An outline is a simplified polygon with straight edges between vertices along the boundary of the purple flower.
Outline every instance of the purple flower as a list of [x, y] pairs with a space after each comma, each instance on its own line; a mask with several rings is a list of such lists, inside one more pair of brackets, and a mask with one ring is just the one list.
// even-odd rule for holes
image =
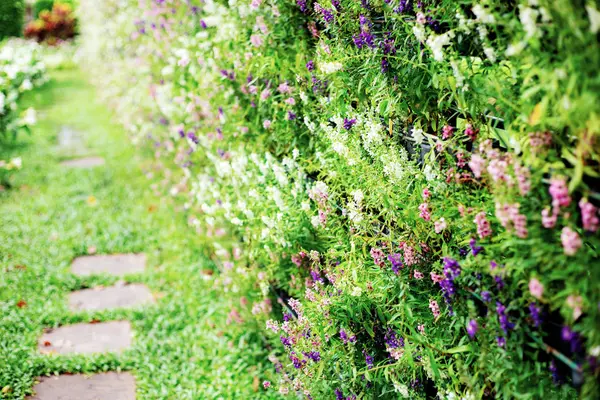
[[315, 67], [314, 64], [315, 63], [311, 60], [306, 63], [306, 67], [308, 70], [309, 71], [313, 71]]
[[398, 7], [395, 9], [394, 10], [395, 13], [399, 13], [412, 12], [412, 5], [410, 1], [411, 0], [400, 0]]
[[478, 323], [473, 319], [469, 321], [469, 322], [467, 325], [467, 332], [471, 339], [473, 339], [478, 330]]
[[361, 7], [365, 9], [369, 9], [369, 7], [368, 0], [361, 0]]
[[500, 336], [498, 336], [497, 338], [496, 336], [497, 343], [499, 347], [504, 347], [506, 343], [506, 339], [504, 337]]
[[496, 302], [497, 310], [496, 310], [498, 315], [499, 321], [501, 328], [504, 332], [506, 335], [508, 332], [508, 330], [513, 329], [515, 325], [508, 320], [508, 316], [506, 314], [506, 308], [502, 303], [498, 302]]
[[363, 350], [363, 353], [365, 357], [366, 364], [368, 369], [372, 369], [374, 365], [374, 361], [373, 357], [366, 352], [366, 350]]
[[389, 54], [394, 55], [396, 52], [394, 41], [394, 40], [391, 36], [391, 32], [387, 32], [384, 40], [380, 42], [380, 47], [385, 55]]
[[285, 322], [289, 321], [293, 319], [293, 315], [290, 313], [284, 313], [283, 315], [283, 319]]
[[336, 11], [340, 12], [341, 11], [341, 7], [340, 2], [339, 0], [331, 0], [332, 7], [333, 6], [336, 10]]
[[558, 384], [562, 383], [562, 378], [559, 373], [557, 365], [555, 361], [556, 360], [551, 360], [551, 362], [549, 368], [550, 371], [553, 379], [553, 382], [558, 385]]
[[458, 261], [448, 257], [444, 257], [443, 261], [444, 263], [444, 275], [449, 279], [453, 280], [457, 278], [460, 274], [461, 273], [461, 269], [459, 264]]
[[198, 138], [197, 137], [194, 133], [190, 131], [190, 132], [187, 133], [187, 136], [193, 143], [198, 144], [199, 142]]
[[320, 361], [321, 360], [320, 353], [317, 351], [311, 351], [309, 352], [305, 352], [303, 353], [307, 358], [311, 359], [315, 363]]
[[291, 340], [289, 338], [282, 336], [280, 336], [280, 339], [283, 345], [287, 347], [291, 347], [292, 345]]
[[389, 63], [386, 58], [382, 58], [381, 65], [381, 73], [384, 74], [389, 70]]
[[361, 14], [359, 17], [359, 23], [362, 29], [363, 28], [367, 28], [371, 27], [372, 24], [368, 18]]
[[292, 361], [294, 368], [299, 369], [303, 367], [306, 363], [306, 360], [300, 360], [293, 351], [289, 356], [289, 359]]
[[481, 296], [484, 302], [490, 302], [492, 300], [491, 295], [489, 291], [482, 291], [481, 294]]
[[494, 278], [496, 282], [496, 284], [499, 290], [502, 290], [504, 288], [505, 284], [501, 276], [500, 275], [496, 275]]
[[306, 13], [307, 11], [307, 4], [306, 0], [297, 0], [297, 4], [299, 7], [301, 11], [301, 12]]
[[469, 245], [471, 249], [473, 256], [477, 256], [483, 249], [483, 247], [481, 246], [477, 246], [476, 244], [476, 240], [475, 238], [471, 238]]
[[399, 253], [394, 253], [396, 254], [392, 254], [388, 255], [388, 260], [390, 261], [392, 270], [397, 276], [398, 274], [400, 269], [402, 268], [403, 264], [400, 258], [401, 258], [401, 254]]
[[201, 19], [200, 24], [202, 28], [203, 29], [207, 29], [207, 25], [205, 21], [203, 19], [202, 21]]
[[539, 327], [541, 324], [542, 320], [540, 314], [540, 308], [536, 306], [536, 302], [531, 302], [529, 305], [530, 314], [534, 323], [534, 327]]
[[331, 10], [326, 8], [322, 8], [321, 10], [323, 18], [326, 23], [330, 23], [333, 22], [334, 18], [333, 14]]
[[291, 111], [288, 111], [287, 118], [288, 116], [288, 120], [295, 120], [297, 117], [297, 115]]
[[352, 119], [344, 118], [344, 120], [343, 125], [346, 130], [350, 130], [356, 123], [356, 119]]
[[315, 281], [323, 282], [323, 278], [321, 277], [320, 272], [315, 270], [311, 270], [310, 273], [313, 280], [313, 281], [317, 282]]
[[398, 337], [395, 332], [392, 328], [388, 328], [388, 329], [384, 336], [384, 340], [387, 346], [394, 349], [400, 347], [404, 347], [404, 340], [402, 337]]
[[342, 329], [341, 331], [340, 329], [340, 337], [345, 345], [346, 344], [350, 342], [350, 343], [354, 343], [356, 340], [356, 336], [354, 335], [350, 337], [348, 336], [346, 332]]
[[335, 392], [336, 400], [345, 400], [344, 397], [343, 393], [340, 388], [336, 389], [335, 388]]

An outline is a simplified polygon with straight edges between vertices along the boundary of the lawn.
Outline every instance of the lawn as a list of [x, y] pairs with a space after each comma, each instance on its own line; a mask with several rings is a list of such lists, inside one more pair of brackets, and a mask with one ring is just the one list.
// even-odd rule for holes
[[[27, 96], [22, 107], [34, 106], [39, 112], [39, 120], [31, 136], [23, 135], [9, 147], [3, 146], [3, 159], [17, 154], [23, 158], [23, 169], [12, 177], [10, 187], [0, 192], [0, 398], [21, 399], [30, 393], [36, 377], [48, 374], [132, 370], [137, 380], [137, 398], [142, 399], [203, 399], [258, 398], [266, 356], [254, 334], [225, 324], [231, 305], [224, 304], [213, 284], [217, 276], [200, 240], [187, 225], [185, 213], [177, 213], [169, 197], [156, 195], [162, 188], [146, 176], [153, 162], [131, 145], [127, 135], [111, 113], [98, 99], [82, 72], [73, 69], [52, 72], [51, 82]], [[101, 285], [112, 285], [118, 280], [112, 276], [77, 277], [69, 272], [72, 258], [94, 252], [100, 254], [144, 252], [148, 258], [146, 273], [127, 277], [125, 281], [145, 283], [155, 295], [158, 304], [136, 311], [128, 310], [73, 314], [67, 310], [67, 295], [70, 291]], [[44, 329], [70, 323], [113, 320], [126, 319], [132, 322], [135, 334], [133, 347], [121, 355], [63, 356], [38, 354], [37, 341]], [[58, 163], [69, 156], [57, 148], [57, 134], [64, 125], [82, 132], [90, 154], [104, 157], [107, 165], [91, 169], [66, 169]]]

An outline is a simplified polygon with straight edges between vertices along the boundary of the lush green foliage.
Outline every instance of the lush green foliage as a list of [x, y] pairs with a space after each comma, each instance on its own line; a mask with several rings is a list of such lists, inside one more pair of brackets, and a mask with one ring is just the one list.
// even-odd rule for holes
[[24, 12], [25, 8], [24, 4], [24, 0], [0, 0], [0, 41], [7, 37], [18, 36], [22, 36]]
[[53, 7], [54, 4], [54, 0], [37, 0], [34, 5], [33, 8], [33, 15], [35, 18], [39, 18], [39, 16], [40, 12], [45, 11], [51, 11]]
[[566, 1], [349, 1], [166, 1], [110, 0], [99, 4], [90, 0], [82, 2], [88, 64], [137, 142], [149, 141], [164, 164], [164, 178], [174, 183], [168, 194], [181, 202], [194, 229], [212, 243], [213, 258], [221, 268], [218, 282], [227, 295], [242, 302], [231, 310], [232, 322], [250, 330], [256, 322], [264, 324], [280, 393], [311, 398], [469, 398], [572, 398], [577, 387], [582, 398], [597, 398], [600, 348], [598, 248], [600, 81], [599, 11], [596, 4]]
[[[252, 399], [267, 363], [263, 362], [264, 352], [257, 343], [255, 331], [231, 333], [225, 329], [229, 310], [218, 289], [213, 287], [212, 263], [205, 258], [202, 243], [186, 232], [185, 220], [175, 214], [172, 200], [157, 198], [140, 166], [151, 176], [155, 168], [152, 162], [145, 162], [128, 143], [121, 127], [112, 123], [112, 115], [97, 99], [95, 91], [85, 83], [85, 78], [77, 69], [52, 73], [50, 82], [42, 88], [27, 95], [24, 104], [40, 110], [40, 118], [32, 136], [26, 136], [13, 145], [0, 149], [1, 157], [21, 156], [26, 167], [13, 177], [13, 189], [0, 192], [0, 387], [0, 399], [22, 399], [31, 392], [35, 377], [59, 373], [96, 372], [121, 369], [134, 371], [138, 389], [137, 398], [150, 400], [173, 399], [185, 400], [231, 398]], [[107, 276], [77, 277], [69, 273], [72, 258], [92, 252], [103, 254], [126, 252], [145, 252], [148, 258], [147, 271], [142, 275], [126, 277], [126, 282], [144, 282], [156, 296], [158, 303], [144, 310], [117, 310], [74, 314], [67, 309], [67, 296], [70, 291], [102, 285], [114, 285], [118, 278]], [[121, 355], [42, 355], [37, 352], [37, 340], [44, 329], [64, 324], [129, 319], [136, 335], [132, 349]], [[93, 170], [66, 170], [57, 163], [73, 154], [57, 152], [56, 135], [65, 125], [82, 132], [90, 154], [104, 156], [107, 165]]]

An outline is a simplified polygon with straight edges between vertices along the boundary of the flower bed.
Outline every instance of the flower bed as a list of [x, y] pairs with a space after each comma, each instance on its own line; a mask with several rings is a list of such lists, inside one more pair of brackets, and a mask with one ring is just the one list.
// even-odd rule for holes
[[35, 113], [34, 109], [29, 109], [20, 114], [16, 113], [20, 96], [24, 93], [46, 82], [47, 78], [45, 66], [41, 59], [40, 49], [37, 44], [18, 39], [12, 39], [0, 45], [0, 134], [5, 137], [10, 136], [15, 136], [19, 130], [29, 130], [29, 127], [35, 123]]
[[441, 2], [381, 1], [213, 2], [113, 0], [98, 4], [90, 0], [81, 2], [86, 57], [136, 142], [148, 141], [154, 148], [171, 195], [183, 206], [195, 231], [205, 236], [220, 270], [219, 283], [231, 301], [231, 329], [262, 329], [275, 374], [264, 382], [265, 393], [299, 394], [309, 398], [505, 398], [546, 396], [596, 398], [599, 392], [597, 358], [600, 354], [598, 270], [600, 89], [599, 12], [590, 2], [584, 9], [560, 2]]

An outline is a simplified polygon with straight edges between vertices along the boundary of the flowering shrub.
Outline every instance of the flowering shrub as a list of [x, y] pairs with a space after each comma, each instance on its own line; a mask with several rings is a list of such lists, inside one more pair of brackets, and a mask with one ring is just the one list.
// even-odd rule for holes
[[24, 0], [0, 0], [0, 42], [7, 37], [20, 36], [22, 32], [25, 8], [25, 4]]
[[39, 13], [38, 19], [28, 23], [25, 28], [25, 37], [34, 39], [40, 42], [45, 42], [52, 45], [73, 38], [76, 33], [76, 27], [77, 21], [70, 4], [57, 2], [53, 4], [51, 11], [43, 10]]
[[600, 349], [598, 271], [600, 101], [599, 49], [600, 12], [591, 1], [583, 8], [564, 1], [471, 2], [390, 0], [266, 1], [111, 0], [100, 3], [82, 0], [85, 57], [137, 143], [147, 141], [153, 146], [169, 195], [181, 202], [196, 233], [205, 236], [221, 272], [218, 281], [231, 303], [231, 330], [263, 327], [274, 375], [265, 379], [263, 392], [317, 399], [394, 398], [567, 398], [578, 390], [582, 398], [597, 398]]
[[29, 127], [36, 122], [35, 110], [30, 108], [18, 114], [18, 100], [22, 94], [47, 81], [46, 69], [41, 57], [39, 45], [19, 39], [12, 39], [0, 45], [0, 140], [8, 135], [16, 136], [19, 130], [29, 131]]

